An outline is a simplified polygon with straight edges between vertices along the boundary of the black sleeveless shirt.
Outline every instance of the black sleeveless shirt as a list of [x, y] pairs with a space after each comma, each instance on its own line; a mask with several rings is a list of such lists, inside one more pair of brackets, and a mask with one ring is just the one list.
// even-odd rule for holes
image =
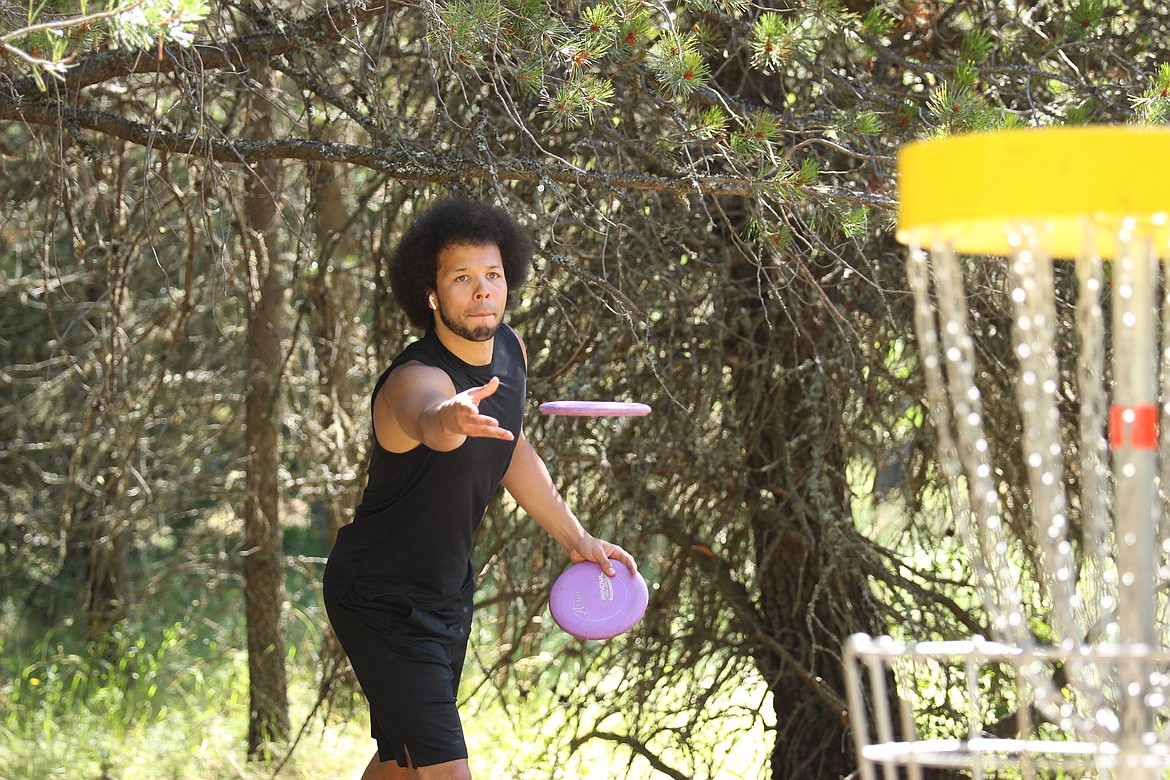
[[412, 360], [445, 370], [458, 393], [488, 383], [493, 376], [501, 379], [498, 390], [479, 404], [481, 413], [494, 417], [517, 437], [512, 441], [470, 437], [451, 452], [437, 452], [421, 444], [402, 454], [382, 449], [374, 435], [366, 488], [352, 523], [341, 528], [324, 572], [324, 580], [332, 584], [361, 583], [408, 598], [421, 606], [445, 603], [462, 592], [470, 584], [472, 537], [509, 466], [521, 430], [526, 393], [526, 368], [518, 336], [504, 324], [496, 331], [492, 361], [484, 366], [468, 365], [448, 350], [432, 330], [404, 350], [376, 382], [370, 406], [393, 369]]

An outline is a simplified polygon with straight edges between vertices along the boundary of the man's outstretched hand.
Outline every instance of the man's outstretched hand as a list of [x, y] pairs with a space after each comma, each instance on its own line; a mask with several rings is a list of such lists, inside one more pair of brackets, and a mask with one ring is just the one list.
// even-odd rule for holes
[[452, 397], [442, 404], [437, 411], [437, 417], [445, 433], [472, 437], [491, 438], [510, 441], [515, 438], [512, 432], [502, 427], [497, 419], [479, 412], [479, 403], [496, 392], [500, 385], [499, 377], [494, 377], [485, 385], [471, 388]]

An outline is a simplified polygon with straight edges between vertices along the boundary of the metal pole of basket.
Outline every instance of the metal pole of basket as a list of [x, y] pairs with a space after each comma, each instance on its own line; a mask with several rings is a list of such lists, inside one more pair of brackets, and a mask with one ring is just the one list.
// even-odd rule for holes
[[[1117, 542], [1117, 568], [1120, 581], [1118, 611], [1118, 634], [1122, 646], [1148, 652], [1156, 646], [1154, 580], [1156, 485], [1155, 481], [1158, 409], [1156, 396], [1155, 291], [1157, 265], [1149, 238], [1133, 236], [1134, 225], [1125, 223], [1120, 229], [1113, 281], [1113, 308], [1115, 392], [1110, 421], [1110, 445], [1114, 456], [1115, 502], [1115, 535]], [[1120, 668], [1120, 741], [1123, 776], [1135, 776], [1153, 728], [1153, 714], [1144, 702], [1150, 665], [1135, 657]]]

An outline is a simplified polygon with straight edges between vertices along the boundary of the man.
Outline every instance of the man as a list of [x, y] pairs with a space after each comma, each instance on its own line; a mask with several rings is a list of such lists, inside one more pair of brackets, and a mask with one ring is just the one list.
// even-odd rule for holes
[[619, 547], [588, 534], [560, 497], [544, 464], [522, 433], [527, 357], [520, 339], [503, 321], [508, 295], [529, 277], [533, 249], [527, 234], [503, 211], [469, 200], [446, 200], [434, 205], [410, 226], [389, 261], [393, 293], [414, 326], [426, 329], [426, 335], [403, 350], [377, 382], [372, 395], [373, 441], [366, 488], [353, 522], [341, 529], [324, 573], [324, 595], [330, 621], [368, 700], [377, 749], [362, 780], [471, 778], [455, 696], [469, 635], [474, 587], [470, 558], [473, 533], [501, 483], [529, 515], [568, 551], [571, 561], [594, 560], [610, 575], [615, 561], [637, 570], [633, 558]]

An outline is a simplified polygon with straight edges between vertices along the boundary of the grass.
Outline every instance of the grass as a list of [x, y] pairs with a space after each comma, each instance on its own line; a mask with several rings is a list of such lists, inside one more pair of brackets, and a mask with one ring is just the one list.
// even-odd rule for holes
[[[373, 752], [364, 700], [357, 691], [318, 708], [319, 654], [327, 621], [319, 597], [320, 560], [325, 554], [324, 530], [312, 521], [286, 528], [285, 547], [294, 565], [287, 572], [286, 642], [292, 736], [301, 735], [289, 759], [281, 765], [248, 762], [245, 750], [249, 701], [242, 584], [233, 564], [233, 541], [222, 532], [154, 549], [154, 563], [140, 563], [139, 581], [151, 583], [132, 605], [130, 616], [103, 648], [88, 646], [80, 626], [60, 620], [43, 633], [28, 620], [29, 607], [13, 594], [0, 595], [0, 780], [310, 780], [357, 780]], [[662, 780], [647, 761], [610, 742], [591, 740], [572, 752], [570, 743], [587, 722], [621, 734], [625, 724], [610, 714], [624, 681], [587, 667], [577, 652], [566, 652], [569, 638], [554, 630], [539, 653], [511, 669], [510, 681], [524, 680], [525, 693], [507, 685], [502, 692], [484, 677], [497, 658], [498, 645], [486, 613], [477, 617], [474, 657], [465, 668], [461, 707], [474, 777], [504, 780]], [[712, 716], [687, 736], [683, 754], [667, 743], [653, 745], [671, 766], [722, 780], [759, 777], [771, 742], [759, 713], [771, 708], [761, 689], [744, 684], [726, 701], [708, 701]], [[592, 683], [597, 701], [578, 723], [571, 721], [558, 696], [580, 683]], [[690, 701], [695, 679], [663, 680], [657, 709], [670, 712]]]
[[[248, 707], [247, 668], [239, 584], [233, 577], [214, 579], [196, 569], [175, 577], [164, 603], [142, 604], [104, 648], [86, 647], [77, 627], [61, 624], [40, 638], [22, 637], [11, 605], [0, 621], [0, 780], [187, 780], [357, 779], [374, 750], [363, 700], [358, 693], [316, 710], [320, 649], [326, 621], [309, 571], [290, 570], [287, 621], [290, 717], [294, 736], [305, 726], [296, 749], [276, 774], [274, 766], [248, 762], [245, 752]], [[662, 779], [645, 760], [609, 742], [591, 741], [570, 753], [569, 744], [581, 725], [570, 721], [558, 701], [557, 687], [572, 686], [582, 673], [596, 680], [599, 672], [583, 670], [549, 653], [524, 661], [533, 668], [514, 670], [533, 681], [526, 695], [504, 699], [493, 684], [482, 685], [484, 671], [470, 662], [465, 673], [463, 712], [474, 777], [519, 780]], [[716, 720], [706, 734], [694, 734], [695, 748], [719, 757], [700, 775], [731, 779], [757, 777], [769, 743], [757, 716]], [[605, 686], [620, 687], [620, 678], [600, 685], [596, 709], [585, 717], [619, 733], [623, 723], [606, 716]], [[759, 691], [744, 690], [742, 702], [711, 702], [729, 712], [760, 709]], [[658, 746], [673, 766], [685, 767], [695, 757], [671, 754], [669, 746]], [[488, 656], [495, 641], [485, 623], [477, 639]]]
[[[363, 704], [358, 700], [335, 703], [336, 709], [308, 717], [316, 699], [316, 670], [304, 650], [290, 654], [290, 704], [294, 733], [308, 720], [307, 728], [291, 758], [275, 776], [272, 765], [249, 763], [244, 754], [247, 707], [247, 660], [241, 649], [208, 642], [177, 622], [155, 632], [121, 639], [106, 660], [73, 653], [51, 638], [37, 644], [32, 660], [18, 661], [13, 653], [2, 653], [5, 682], [0, 685], [0, 778], [7, 780], [48, 780], [81, 778], [125, 780], [180, 778], [255, 780], [274, 778], [358, 778], [373, 751]], [[526, 780], [562, 778], [657, 778], [645, 762], [602, 742], [588, 743], [571, 756], [565, 755], [574, 728], [555, 704], [553, 691], [531, 693], [523, 708], [508, 707], [487, 693], [463, 705], [474, 776]], [[763, 748], [762, 738], [743, 742], [744, 750]], [[743, 764], [758, 767], [758, 754]], [[717, 776], [733, 778], [740, 774], [728, 771]], [[725, 755], [725, 764], [738, 760]]]

